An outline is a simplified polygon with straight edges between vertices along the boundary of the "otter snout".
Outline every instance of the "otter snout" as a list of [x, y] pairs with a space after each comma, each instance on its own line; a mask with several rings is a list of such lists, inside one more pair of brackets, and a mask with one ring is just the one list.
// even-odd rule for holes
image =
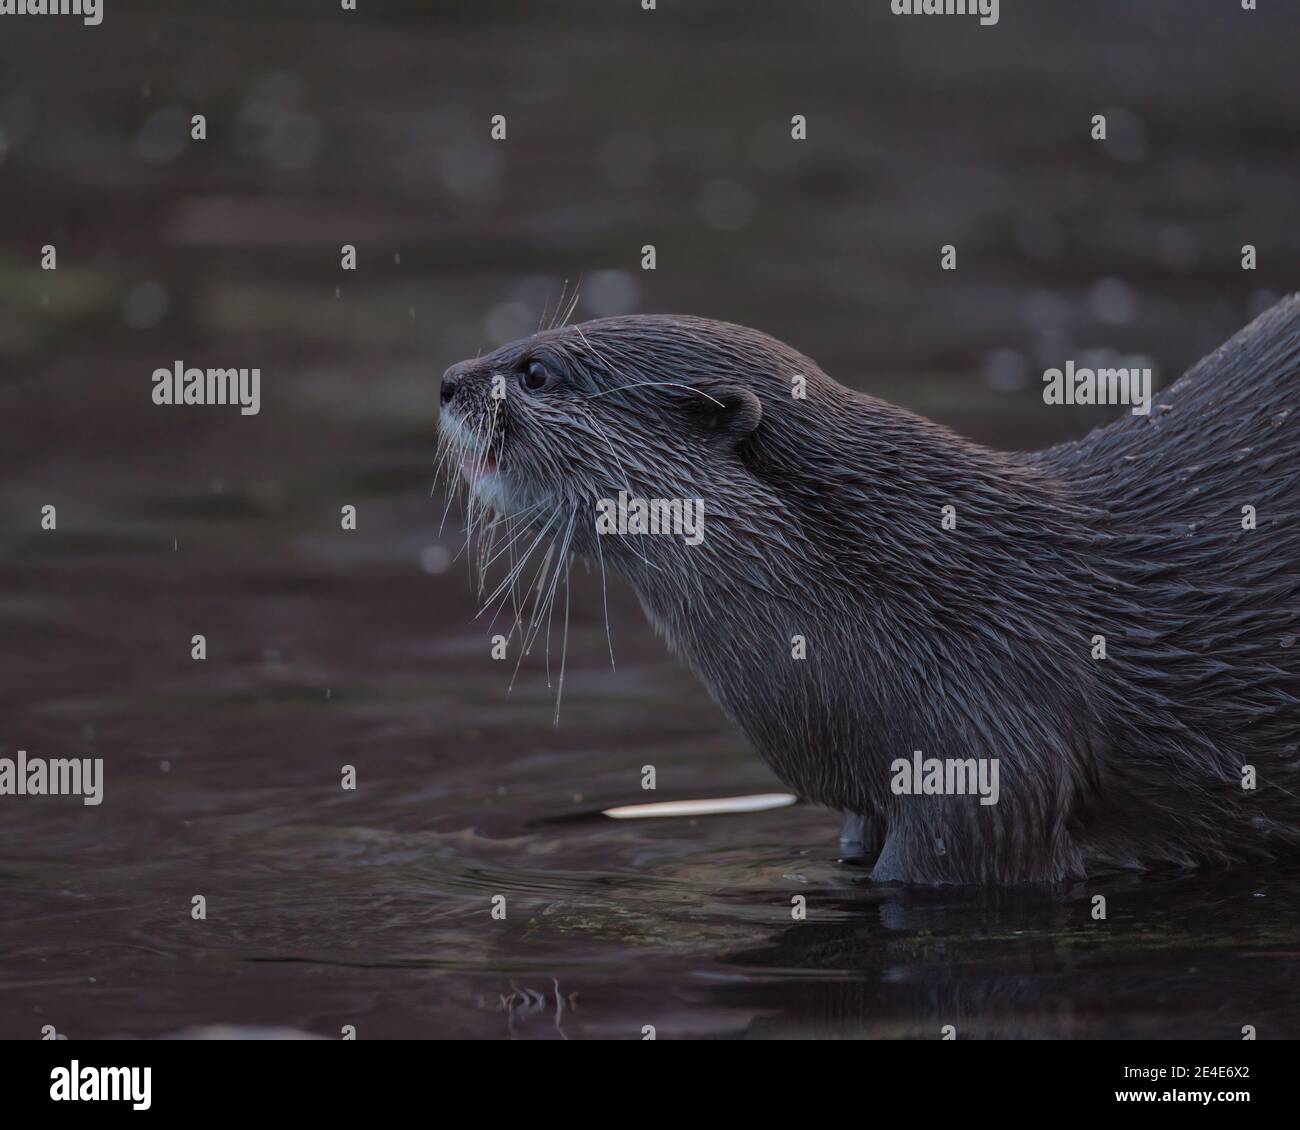
[[440, 389], [440, 405], [445, 406], [453, 400], [458, 386], [464, 382], [468, 375], [469, 363], [463, 361], [454, 364], [447, 369], [443, 376]]

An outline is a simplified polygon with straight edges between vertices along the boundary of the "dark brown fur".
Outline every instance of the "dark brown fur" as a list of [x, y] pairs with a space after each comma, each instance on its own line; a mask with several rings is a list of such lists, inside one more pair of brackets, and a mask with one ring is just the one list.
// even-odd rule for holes
[[[1217, 864], [1268, 857], [1300, 845], [1300, 300], [1289, 299], [1259, 319], [1156, 398], [1149, 418], [1128, 413], [1080, 441], [1026, 456], [988, 451], [919, 416], [838, 385], [801, 354], [756, 331], [688, 317], [623, 317], [546, 331], [449, 370], [459, 445], [492, 452], [500, 465], [493, 505], [551, 518], [568, 551], [599, 559], [628, 578], [654, 624], [787, 784], [809, 800], [864, 816], [882, 840], [874, 877], [923, 883], [1054, 881], [1108, 869]], [[704, 499], [707, 536], [695, 547], [673, 538], [593, 536], [594, 503], [623, 489], [638, 497]], [[986, 807], [970, 796], [897, 796], [890, 789], [890, 763], [919, 749], [929, 758], [999, 758], [1000, 802]], [[533, 392], [517, 378], [533, 360], [550, 376]], [[505, 400], [487, 398], [491, 374], [507, 375]], [[807, 659], [791, 659], [793, 635], [807, 637]], [[792, 375], [807, 377], [807, 399], [791, 397]], [[1106, 636], [1108, 658], [1092, 659], [1093, 636]], [[941, 509], [956, 507], [957, 530], [942, 529]], [[1258, 529], [1242, 529], [1244, 505], [1257, 509]], [[1244, 765], [1256, 767], [1257, 789], [1242, 789]]]

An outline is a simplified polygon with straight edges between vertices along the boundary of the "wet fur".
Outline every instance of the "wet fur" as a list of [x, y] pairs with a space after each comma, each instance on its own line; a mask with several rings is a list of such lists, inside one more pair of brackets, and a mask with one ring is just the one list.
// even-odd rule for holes
[[[1220, 864], [1268, 857], [1300, 846], [1300, 299], [1291, 298], [1261, 317], [1155, 399], [1150, 417], [1124, 415], [1080, 441], [1029, 455], [994, 453], [917, 415], [836, 384], [803, 355], [756, 331], [690, 317], [624, 317], [546, 331], [461, 367], [456, 419], [475, 422], [500, 463], [500, 499], [569, 524], [569, 548], [621, 573], [635, 589], [648, 617], [788, 786], [810, 800], [865, 818], [851, 823], [879, 851], [874, 878], [924, 883], [1057, 881], [1103, 870]], [[704, 499], [706, 538], [696, 547], [670, 537], [593, 537], [594, 501], [622, 490], [639, 497]], [[889, 763], [917, 750], [932, 758], [1000, 758], [1000, 798], [894, 796]], [[530, 394], [514, 377], [533, 358], [558, 375], [554, 386]], [[490, 375], [507, 374], [507, 393], [487, 430]], [[807, 638], [807, 659], [791, 659], [791, 636]], [[1257, 508], [1258, 529], [1242, 530], [1242, 506]], [[791, 397], [792, 375], [807, 377], [807, 399]], [[957, 529], [941, 529], [941, 507], [956, 507]], [[1108, 658], [1092, 659], [1093, 636], [1105, 635]], [[1245, 764], [1259, 774], [1255, 791], [1241, 788]]]

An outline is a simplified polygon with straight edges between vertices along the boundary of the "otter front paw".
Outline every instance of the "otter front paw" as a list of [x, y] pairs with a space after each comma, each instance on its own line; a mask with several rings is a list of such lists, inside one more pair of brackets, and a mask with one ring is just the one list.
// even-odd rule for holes
[[843, 858], [861, 858], [875, 855], [880, 851], [883, 840], [881, 822], [872, 816], [845, 811], [840, 834], [840, 853]]

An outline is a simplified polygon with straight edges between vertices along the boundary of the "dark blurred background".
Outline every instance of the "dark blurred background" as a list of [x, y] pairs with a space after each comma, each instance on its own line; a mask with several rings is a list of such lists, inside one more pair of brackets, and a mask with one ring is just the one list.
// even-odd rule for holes
[[[781, 1034], [932, 1035], [943, 1022], [984, 1035], [1228, 1035], [1247, 1022], [1295, 1032], [1297, 885], [1285, 872], [1143, 883], [1103, 932], [1089, 926], [1084, 892], [1029, 899], [873, 891], [834, 858], [835, 817], [808, 807], [748, 817], [611, 825], [597, 810], [640, 798], [640, 766], [659, 768], [659, 798], [770, 789], [776, 783], [696, 685], [665, 656], [625, 588], [610, 590], [617, 672], [608, 667], [598, 585], [577, 585], [561, 725], [540, 664], [528, 662], [509, 696], [509, 665], [493, 662], [463, 561], [459, 507], [432, 493], [437, 380], [447, 364], [531, 331], [578, 287], [575, 320], [622, 312], [686, 312], [750, 324], [791, 342], [841, 381], [929, 414], [988, 444], [1032, 448], [1084, 433], [1111, 413], [1043, 406], [1040, 373], [1066, 359], [1145, 358], [1165, 384], [1296, 283], [1300, 5], [1222, 0], [1004, 1], [994, 28], [967, 17], [892, 17], [887, 0], [663, 0], [649, 13], [635, 0], [361, 0], [355, 13], [330, 0], [105, 0], [101, 27], [69, 17], [0, 17], [0, 756], [103, 756], [108, 774], [101, 808], [53, 798], [0, 798], [0, 1037], [164, 1035], [222, 1025], [333, 1036], [350, 1023], [364, 1036], [593, 1036]], [[153, 406], [151, 372], [174, 364], [261, 367], [262, 412]], [[790, 925], [790, 894], [809, 895], [810, 922]], [[508, 895], [507, 922], [487, 917], [492, 895]], [[957, 246], [958, 271], [939, 270], [941, 245]], [[1240, 270], [1242, 244], [1259, 247], [1258, 270]], [[807, 115], [808, 140], [790, 140], [791, 115]], [[1107, 114], [1109, 140], [1090, 140], [1094, 113]], [[358, 530], [339, 529], [343, 504], [358, 506]], [[192, 634], [208, 636], [208, 660], [190, 659]], [[359, 789], [339, 789], [342, 765], [358, 767]], [[190, 140], [190, 115], [206, 115], [207, 140]], [[340, 270], [341, 245], [356, 245], [358, 270]], [[58, 531], [39, 529], [44, 504], [57, 505]], [[507, 116], [507, 141], [489, 139], [492, 115]], [[40, 270], [42, 245], [57, 246], [58, 270]], [[208, 898], [207, 921], [190, 919], [192, 895]], [[642, 245], [656, 245], [657, 270], [640, 270]]]

